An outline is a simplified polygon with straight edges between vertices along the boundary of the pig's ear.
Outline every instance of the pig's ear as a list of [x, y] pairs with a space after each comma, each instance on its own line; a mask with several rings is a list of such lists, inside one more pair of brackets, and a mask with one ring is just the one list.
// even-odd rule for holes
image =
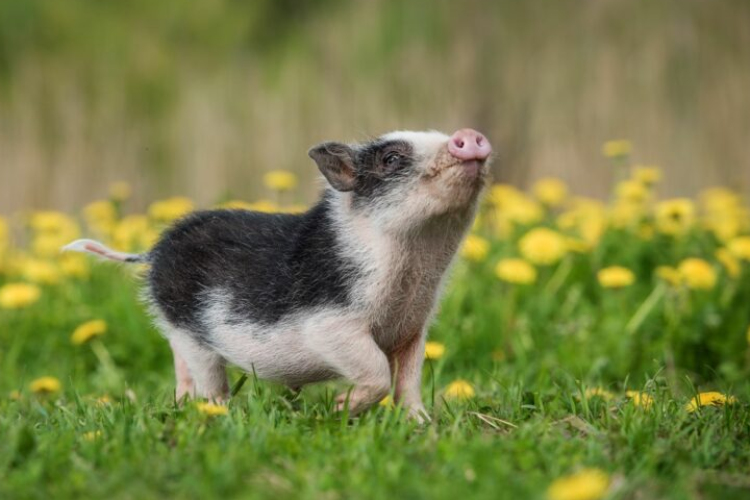
[[332, 187], [339, 191], [353, 191], [356, 180], [354, 162], [354, 151], [348, 146], [344, 144], [335, 142], [326, 142], [314, 147], [309, 150], [308, 154], [317, 164], [320, 170]]

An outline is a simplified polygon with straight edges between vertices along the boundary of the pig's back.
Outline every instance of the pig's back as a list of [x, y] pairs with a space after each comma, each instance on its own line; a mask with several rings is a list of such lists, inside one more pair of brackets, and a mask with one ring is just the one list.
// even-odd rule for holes
[[204, 312], [218, 300], [227, 312], [227, 322], [250, 322], [261, 325], [271, 325], [293, 312], [329, 304], [344, 305], [349, 301], [350, 280], [356, 275], [351, 263], [340, 254], [325, 202], [321, 202], [305, 214], [269, 214], [240, 210], [219, 210], [198, 212], [185, 218], [165, 233], [150, 254], [149, 295], [154, 304], [171, 324], [198, 333], [205, 332], [208, 326], [203, 323]]

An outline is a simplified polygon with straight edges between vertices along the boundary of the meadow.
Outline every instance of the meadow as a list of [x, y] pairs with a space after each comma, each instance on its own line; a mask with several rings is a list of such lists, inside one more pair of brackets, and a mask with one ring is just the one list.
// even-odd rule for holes
[[[409, 420], [388, 400], [354, 420], [333, 411], [333, 395], [345, 384], [338, 382], [305, 388], [300, 394], [231, 370], [235, 395], [226, 407], [199, 401], [175, 403], [171, 354], [137, 298], [142, 269], [94, 262], [81, 255], [59, 254], [61, 245], [83, 235], [99, 238], [122, 250], [147, 250], [167, 224], [197, 207], [189, 198], [172, 198], [153, 202], [145, 213], [132, 213], [130, 186], [120, 182], [78, 212], [25, 211], [0, 219], [0, 461], [0, 498], [494, 498], [570, 500], [747, 498], [750, 487], [750, 214], [740, 195], [726, 188], [708, 188], [693, 198], [663, 199], [658, 196], [662, 173], [658, 167], [631, 165], [629, 141], [608, 141], [601, 150], [618, 180], [606, 201], [575, 196], [560, 179], [540, 178], [527, 193], [504, 183], [488, 186], [480, 214], [459, 255], [427, 345], [423, 395], [433, 422], [421, 426]], [[304, 211], [304, 207], [292, 203], [297, 177], [284, 171], [266, 174], [267, 197], [256, 201], [222, 200], [219, 206], [266, 211]]]

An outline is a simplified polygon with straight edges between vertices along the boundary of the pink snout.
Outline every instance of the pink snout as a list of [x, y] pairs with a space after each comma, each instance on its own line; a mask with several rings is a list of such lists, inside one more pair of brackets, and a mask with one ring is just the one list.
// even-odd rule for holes
[[448, 151], [454, 157], [462, 161], [484, 161], [489, 157], [492, 151], [492, 146], [484, 135], [470, 128], [466, 128], [457, 131], [450, 137], [448, 145]]

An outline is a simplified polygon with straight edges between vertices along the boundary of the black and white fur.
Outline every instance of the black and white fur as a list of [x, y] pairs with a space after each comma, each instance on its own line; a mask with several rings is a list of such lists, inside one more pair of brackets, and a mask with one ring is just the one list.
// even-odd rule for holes
[[[425, 418], [420, 389], [427, 326], [435, 308], [445, 273], [474, 216], [487, 168], [483, 160], [469, 168], [447, 152], [448, 136], [437, 132], [393, 132], [366, 144], [323, 143], [309, 151], [329, 184], [319, 202], [303, 215], [269, 214], [240, 210], [211, 210], [190, 214], [167, 231], [147, 255], [118, 253], [90, 240], [78, 240], [65, 249], [91, 252], [117, 261], [150, 263], [147, 292], [158, 324], [174, 351], [178, 399], [186, 395], [222, 400], [229, 397], [225, 366], [228, 362], [268, 379], [296, 388], [311, 383], [341, 377], [355, 384], [348, 403], [355, 414], [386, 396], [393, 385], [395, 396], [414, 418]], [[337, 401], [342, 409], [346, 398], [343, 394]]]

